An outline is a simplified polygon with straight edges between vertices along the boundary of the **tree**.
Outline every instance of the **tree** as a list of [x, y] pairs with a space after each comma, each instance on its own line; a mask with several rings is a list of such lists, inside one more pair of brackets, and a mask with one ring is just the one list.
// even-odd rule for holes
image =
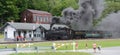
[[64, 9], [70, 6], [74, 8], [78, 8], [77, 0], [33, 0], [33, 7], [38, 10], [40, 10], [47, 11], [51, 13], [55, 16], [60, 16], [63, 9]]
[[60, 0], [53, 3], [55, 3], [55, 7], [54, 5], [51, 11], [52, 14], [56, 16], [60, 16], [62, 11], [64, 11], [62, 10], [68, 7], [74, 7], [72, 8], [77, 9], [78, 8], [78, 4], [76, 0]]
[[0, 8], [1, 6], [0, 14], [0, 18], [2, 23], [1, 24], [3, 23], [11, 20], [14, 19], [16, 20], [18, 17], [17, 13], [19, 12], [19, 9], [15, 6], [16, 2], [16, 0], [13, 0], [9, 1], [11, 0], [7, 0], [3, 1], [5, 0], [0, 0]]
[[0, 13], [0, 26], [5, 23], [11, 20], [18, 21], [20, 20], [20, 14], [21, 12], [31, 6], [29, 6], [29, 2], [32, 0], [0, 0], [0, 8], [1, 6]]
[[105, 3], [105, 8], [100, 18], [94, 21], [94, 26], [95, 26], [100, 22], [101, 22], [103, 18], [104, 18], [109, 14], [115, 12], [113, 13], [117, 13], [120, 9], [119, 5], [120, 7], [120, 0], [105, 0], [106, 4]]

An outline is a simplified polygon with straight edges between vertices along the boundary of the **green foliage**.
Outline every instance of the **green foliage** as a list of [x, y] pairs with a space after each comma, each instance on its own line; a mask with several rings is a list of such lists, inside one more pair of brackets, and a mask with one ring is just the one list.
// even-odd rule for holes
[[4, 23], [12, 20], [17, 21], [21, 20], [20, 19], [20, 13], [29, 7], [32, 7], [30, 6], [29, 5], [29, 4], [31, 0], [0, 0], [0, 8], [1, 6], [0, 13], [0, 25], [4, 24]]
[[111, 13], [114, 13], [112, 12], [117, 13], [120, 9], [119, 5], [120, 7], [120, 0], [105, 0], [106, 4], [105, 3], [105, 8], [100, 18], [94, 21], [94, 26], [98, 24], [98, 23], [102, 21], [103, 17], [104, 18]]
[[51, 13], [55, 16], [60, 16], [63, 9], [64, 9], [71, 6], [72, 7], [76, 9], [77, 8], [78, 8], [77, 0], [70, 0], [72, 1], [68, 0], [33, 0], [33, 5], [34, 9], [40, 10], [47, 11]]
[[33, 8], [39, 10], [48, 11], [49, 9], [48, 10], [49, 4], [47, 0], [32, 0]]
[[119, 8], [120, 4], [120, 0], [117, 1], [119, 2], [115, 2], [118, 0], [113, 1], [115, 0], [107, 0], [109, 1], [106, 0], [106, 6], [105, 10], [104, 10], [102, 15], [101, 18], [103, 18], [107, 16], [109, 14], [113, 12], [117, 13], [120, 9], [120, 6]]
[[54, 6], [52, 11], [53, 15], [55, 15], [60, 16], [63, 9], [67, 8], [68, 7], [72, 7], [76, 9], [78, 8], [78, 5], [76, 1], [74, 0], [68, 1], [70, 0], [62, 0], [62, 2], [56, 3], [56, 6]]
[[0, 12], [0, 16], [1, 20], [5, 21], [9, 21], [9, 20], [18, 18], [18, 14], [17, 13], [19, 12], [17, 7], [15, 6], [16, 2], [16, 0], [9, 0], [3, 1], [5, 0], [0, 0], [0, 8], [1, 6]]

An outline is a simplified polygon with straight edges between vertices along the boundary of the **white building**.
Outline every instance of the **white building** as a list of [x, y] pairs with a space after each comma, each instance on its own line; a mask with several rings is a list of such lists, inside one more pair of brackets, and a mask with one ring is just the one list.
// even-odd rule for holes
[[[4, 39], [6, 40], [10, 39], [11, 40], [17, 40], [15, 39], [19, 36], [21, 36], [27, 40], [31, 39], [36, 40], [44, 40], [45, 36], [45, 31], [50, 29], [50, 24], [42, 24], [28, 23], [16, 23], [12, 22], [14, 23], [8, 22], [0, 29], [3, 31], [4, 31]], [[63, 27], [67, 27], [68, 29], [68, 26], [64, 25], [59, 25], [56, 24], [52, 26], [56, 28]]]

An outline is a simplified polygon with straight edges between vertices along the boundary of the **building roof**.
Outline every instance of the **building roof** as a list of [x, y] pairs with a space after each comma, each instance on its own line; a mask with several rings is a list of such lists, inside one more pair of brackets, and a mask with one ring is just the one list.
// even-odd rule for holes
[[[1, 30], [5, 30], [3, 29], [8, 25], [9, 25], [18, 30], [34, 30], [39, 27], [43, 27], [45, 30], [49, 30], [50, 28], [50, 24], [42, 24], [30, 23], [15, 23], [7, 22], [1, 29]], [[59, 24], [55, 24], [55, 25], [52, 26], [57, 28], [59, 27], [63, 27], [70, 28], [68, 26]]]
[[41, 11], [37, 10], [27, 9], [29, 11], [33, 13], [40, 14], [45, 14], [43, 13], [47, 14], [51, 14], [45, 11]]
[[4, 25], [6, 26], [9, 25], [18, 30], [34, 30], [40, 26], [39, 24], [31, 23], [14, 23], [8, 22]]

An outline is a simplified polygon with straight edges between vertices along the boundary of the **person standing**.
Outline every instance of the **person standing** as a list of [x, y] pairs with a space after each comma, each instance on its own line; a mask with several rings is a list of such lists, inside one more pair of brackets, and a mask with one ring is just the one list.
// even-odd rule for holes
[[96, 53], [96, 49], [97, 45], [96, 43], [93, 43], [93, 47], [94, 53]]
[[86, 42], [85, 46], [87, 50], [88, 48], [88, 44]]
[[78, 49], [78, 43], [77, 41], [75, 45], [76, 49]]

